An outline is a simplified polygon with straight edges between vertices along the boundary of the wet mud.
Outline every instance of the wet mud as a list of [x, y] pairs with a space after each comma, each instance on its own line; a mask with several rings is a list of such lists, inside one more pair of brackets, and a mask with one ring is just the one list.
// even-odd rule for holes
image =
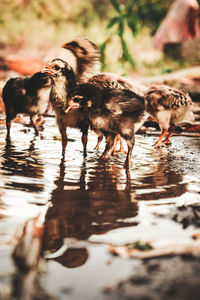
[[144, 299], [149, 300], [158, 300], [181, 299], [185, 300], [192, 299], [198, 299], [200, 294], [200, 281], [199, 277], [200, 273], [200, 261], [199, 257], [197, 258], [189, 256], [176, 256], [168, 258], [170, 257], [153, 259], [141, 262], [139, 266], [133, 271], [133, 275], [127, 280], [120, 282], [117, 286], [114, 292], [110, 292], [111, 299], [125, 299], [140, 300]]
[[[157, 137], [146, 134], [136, 135], [136, 142], [129, 171], [123, 168], [124, 155], [120, 154], [102, 163], [99, 159], [104, 148], [103, 141], [98, 152], [93, 150], [97, 139], [94, 133], [89, 134], [87, 157], [83, 156], [80, 131], [73, 129], [68, 129], [69, 140], [64, 160], [61, 154], [61, 143], [54, 117], [48, 117], [40, 136], [36, 137], [32, 129], [24, 127], [20, 124], [13, 124], [10, 141], [6, 141], [6, 131], [4, 123], [0, 124], [0, 153], [0, 254], [1, 258], [0, 277], [0, 299], [68, 299], [72, 300], [86, 299], [186, 299], [183, 295], [193, 295], [193, 285], [199, 284], [197, 277], [199, 273], [199, 257], [186, 260], [179, 256], [145, 261], [134, 259], [126, 259], [113, 256], [109, 251], [109, 244], [117, 245], [137, 241], [147, 241], [164, 239], [178, 241], [192, 241], [193, 235], [199, 233], [200, 173], [200, 137], [172, 136], [172, 145], [157, 151], [152, 147]], [[182, 291], [178, 288], [176, 294], [170, 287], [177, 277], [177, 286], [185, 286]], [[187, 290], [185, 284], [186, 278], [194, 278]], [[183, 222], [188, 211], [187, 226]], [[185, 267], [188, 271], [182, 272]], [[141, 275], [144, 281], [140, 282]], [[173, 294], [173, 298], [167, 296]]]

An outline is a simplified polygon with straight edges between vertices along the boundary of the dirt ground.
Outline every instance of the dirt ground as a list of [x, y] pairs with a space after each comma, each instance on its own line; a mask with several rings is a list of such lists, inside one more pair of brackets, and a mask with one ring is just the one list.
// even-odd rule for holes
[[157, 258], [141, 261], [139, 265], [133, 271], [131, 277], [126, 280], [120, 282], [112, 293], [112, 299], [119, 299], [123, 300], [127, 299], [138, 300], [180, 300], [199, 299], [200, 293], [200, 257], [197, 257], [185, 255], [181, 256], [174, 256], [162, 258]]

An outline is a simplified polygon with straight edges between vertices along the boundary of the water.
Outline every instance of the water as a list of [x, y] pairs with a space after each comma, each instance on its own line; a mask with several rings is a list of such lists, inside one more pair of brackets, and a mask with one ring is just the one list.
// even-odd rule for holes
[[[1, 124], [0, 141], [0, 162], [1, 166], [0, 175], [0, 248], [1, 261], [0, 274], [0, 299], [8, 299], [16, 288], [15, 276], [19, 277], [18, 285], [24, 286], [31, 290], [30, 283], [37, 279], [39, 287], [38, 292], [46, 295], [46, 299], [109, 299], [109, 295], [102, 292], [105, 288], [115, 284], [120, 280], [129, 276], [134, 267], [138, 264], [138, 260], [131, 260], [114, 257], [109, 253], [108, 244], [121, 244], [138, 240], [143, 241], [159, 239], [180, 240], [188, 240], [198, 229], [192, 225], [184, 229], [182, 225], [166, 216], [172, 207], [200, 203], [200, 177], [199, 173], [200, 157], [200, 138], [173, 137], [173, 145], [168, 148], [158, 151], [152, 147], [156, 137], [137, 135], [130, 170], [126, 171], [123, 167], [125, 156], [121, 154], [103, 163], [98, 160], [104, 148], [104, 141], [96, 153], [93, 149], [97, 140], [95, 134], [90, 133], [88, 144], [88, 155], [84, 159], [82, 149], [80, 132], [75, 129], [68, 129], [68, 137], [73, 140], [68, 142], [65, 160], [61, 155], [61, 142], [54, 118], [47, 118], [42, 137], [35, 137], [32, 129], [28, 129], [19, 124], [13, 124], [11, 131], [11, 142], [5, 141], [6, 132], [4, 124]], [[12, 255], [20, 236], [23, 226], [38, 216], [42, 219], [44, 230], [43, 238], [38, 238], [42, 248], [40, 257], [37, 261], [38, 270], [39, 260], [46, 266], [40, 271], [35, 271], [34, 275], [27, 280]], [[26, 291], [21, 300], [31, 299], [31, 292]], [[33, 248], [30, 239], [29, 246]]]

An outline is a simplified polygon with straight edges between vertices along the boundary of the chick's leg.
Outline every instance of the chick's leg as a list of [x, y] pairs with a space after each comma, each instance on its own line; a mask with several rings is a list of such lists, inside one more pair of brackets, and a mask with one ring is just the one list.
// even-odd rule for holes
[[[127, 154], [127, 153], [124, 148], [123, 145], [123, 140], [121, 136], [119, 135], [121, 134], [117, 134], [115, 137], [113, 148], [113, 153], [111, 154], [116, 155], [116, 153], [120, 152], [121, 153]], [[118, 150], [116, 150], [117, 144], [119, 140], [120, 144], [120, 149]]]
[[83, 147], [84, 157], [88, 156], [87, 155], [87, 150], [88, 134], [89, 124], [84, 122], [79, 124], [82, 134], [82, 139], [81, 137]]
[[87, 154], [87, 149], [86, 151], [87, 147], [87, 143], [88, 139], [87, 134], [82, 134], [81, 140], [82, 140], [84, 155], [85, 157]]
[[39, 134], [38, 130], [36, 126], [35, 119], [36, 119], [36, 115], [31, 115], [30, 118], [30, 122], [35, 131], [35, 134], [38, 135]]
[[103, 134], [100, 134], [99, 132], [98, 137], [97, 144], [96, 145], [94, 149], [94, 150], [98, 150], [99, 148], [99, 146], [103, 138]]
[[124, 167], [129, 167], [131, 163], [131, 158], [133, 149], [135, 142], [135, 138], [133, 134], [132, 138], [127, 140], [128, 151], [126, 159], [124, 165]]
[[158, 148], [162, 145], [162, 141], [166, 134], [167, 134], [168, 130], [167, 129], [163, 129], [159, 138], [154, 145], [154, 148]]
[[6, 121], [7, 133], [7, 137], [10, 137], [10, 131], [11, 125], [11, 121], [7, 116]]
[[122, 153], [127, 154], [127, 151], [124, 149], [123, 144], [123, 138], [122, 140], [121, 136], [119, 136], [120, 146], [119, 152]]
[[115, 136], [114, 135], [110, 135], [110, 134], [106, 136], [106, 146], [104, 151], [100, 158], [100, 160], [104, 160], [105, 159], [107, 154], [110, 156], [113, 150], [114, 140]]
[[37, 127], [38, 127], [42, 126], [45, 122], [45, 120], [43, 116], [39, 116], [35, 121], [36, 128]]
[[16, 114], [14, 113], [10, 113], [6, 108], [6, 120], [7, 134], [7, 138], [10, 138], [10, 134], [11, 122], [16, 116]]
[[165, 139], [162, 143], [163, 145], [170, 144], [171, 144], [171, 143], [170, 139], [174, 132], [176, 127], [176, 125], [172, 125], [169, 129], [168, 133]]
[[61, 135], [62, 141], [62, 155], [66, 154], [65, 153], [65, 151], [67, 144], [67, 140], [66, 125], [64, 123], [58, 120], [57, 121], [58, 127]]

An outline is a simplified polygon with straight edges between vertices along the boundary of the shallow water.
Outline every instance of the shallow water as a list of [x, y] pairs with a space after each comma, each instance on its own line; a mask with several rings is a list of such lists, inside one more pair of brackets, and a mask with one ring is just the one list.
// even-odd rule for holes
[[35, 137], [32, 129], [27, 129], [18, 124], [13, 124], [10, 143], [5, 141], [6, 132], [5, 126], [1, 124], [0, 141], [1, 162], [0, 179], [0, 253], [1, 257], [0, 278], [0, 299], [6, 299], [14, 285], [13, 276], [19, 273], [19, 267], [15, 265], [12, 255], [17, 239], [17, 234], [19, 227], [38, 215], [43, 216], [44, 232], [42, 243], [42, 256], [45, 263], [45, 270], [39, 276], [39, 285], [43, 287], [48, 295], [47, 299], [54, 297], [58, 299], [109, 299], [109, 295], [103, 293], [103, 289], [128, 276], [137, 264], [137, 260], [129, 260], [113, 257], [108, 250], [108, 243], [119, 244], [141, 240], [165, 239], [174, 240], [191, 239], [192, 234], [199, 231], [193, 225], [189, 226], [185, 229], [179, 224], [167, 217], [161, 218], [160, 214], [165, 215], [172, 207], [200, 202], [200, 139], [195, 138], [173, 137], [173, 145], [158, 152], [152, 146], [157, 137], [137, 135], [132, 160], [132, 164], [128, 173], [123, 167], [125, 156], [121, 154], [103, 163], [98, 161], [104, 147], [103, 141], [98, 152], [93, 151], [96, 141], [96, 136], [90, 133], [88, 144], [88, 156], [84, 158], [80, 139], [81, 135], [77, 129], [68, 129], [68, 137], [73, 140], [68, 142], [65, 160], [61, 155], [61, 143], [54, 118], [47, 118], [42, 137]]

